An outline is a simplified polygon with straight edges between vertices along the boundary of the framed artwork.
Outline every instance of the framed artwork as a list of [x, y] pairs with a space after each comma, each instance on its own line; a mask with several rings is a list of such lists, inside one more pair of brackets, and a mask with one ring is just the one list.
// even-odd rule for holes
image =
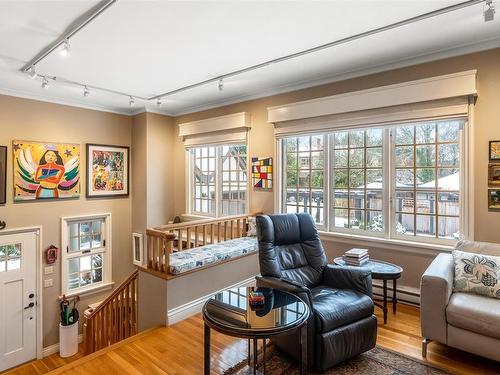
[[272, 157], [265, 158], [252, 157], [252, 180], [254, 188], [259, 189], [272, 189], [272, 182], [273, 170]]
[[102, 145], [94, 144], [87, 144], [87, 186], [86, 193], [87, 197], [106, 197], [129, 196], [129, 147], [123, 146]]
[[500, 190], [493, 189], [489, 189], [488, 192], [488, 208], [491, 209], [500, 209]]
[[14, 201], [27, 201], [47, 199], [57, 199], [78, 198], [80, 194], [80, 144], [52, 143], [24, 141], [13, 141]]
[[7, 147], [5, 146], [0, 146], [0, 205], [2, 205], [6, 203], [6, 196], [7, 164]]
[[493, 186], [500, 186], [500, 164], [494, 164], [490, 163], [488, 166], [488, 185]]
[[489, 144], [489, 159], [492, 161], [500, 161], [500, 140], [495, 140], [497, 141], [490, 141]]

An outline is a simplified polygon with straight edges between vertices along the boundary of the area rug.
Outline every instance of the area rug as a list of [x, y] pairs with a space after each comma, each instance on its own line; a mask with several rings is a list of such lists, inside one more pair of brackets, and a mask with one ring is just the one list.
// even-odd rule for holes
[[[327, 371], [321, 374], [329, 375], [389, 375], [449, 375], [449, 373], [436, 368], [421, 361], [378, 347], [372, 350], [358, 356]], [[267, 350], [266, 375], [299, 375], [299, 370], [298, 364], [293, 362], [283, 354], [271, 347]], [[239, 375], [245, 372], [246, 359], [223, 373], [226, 375]], [[259, 370], [263, 371], [262, 362], [262, 356], [259, 354]], [[311, 370], [310, 374], [320, 374]]]

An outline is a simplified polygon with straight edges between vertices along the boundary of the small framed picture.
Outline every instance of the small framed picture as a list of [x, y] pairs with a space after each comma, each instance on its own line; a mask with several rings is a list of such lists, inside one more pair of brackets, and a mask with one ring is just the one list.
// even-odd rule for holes
[[129, 195], [129, 147], [123, 146], [102, 145], [94, 144], [87, 144], [87, 185], [86, 194], [88, 198], [103, 197], [116, 197]]
[[143, 235], [139, 233], [132, 233], [132, 238], [133, 260], [133, 264], [140, 266], [143, 264]]
[[5, 146], [0, 146], [0, 205], [2, 205], [6, 203], [6, 190], [7, 170], [7, 147]]
[[490, 141], [489, 144], [489, 160], [494, 161], [500, 161], [500, 140], [495, 140], [497, 141]]
[[488, 166], [488, 185], [491, 186], [500, 186], [500, 164], [496, 164], [490, 163]]
[[488, 208], [491, 209], [500, 209], [500, 190], [493, 189], [489, 189], [488, 192]]

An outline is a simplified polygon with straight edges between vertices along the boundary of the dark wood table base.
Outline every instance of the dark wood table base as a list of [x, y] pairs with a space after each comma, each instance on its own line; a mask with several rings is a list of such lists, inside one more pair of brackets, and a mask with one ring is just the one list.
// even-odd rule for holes
[[[383, 299], [381, 300], [382, 304], [378, 303], [375, 300], [373, 304], [382, 309], [384, 316], [384, 324], [387, 324], [388, 311], [388, 307], [387, 306], [388, 300], [387, 279], [383, 279]], [[397, 290], [396, 292], [397, 284], [397, 279], [393, 279], [393, 290], [392, 297], [391, 301], [393, 306], [392, 305], [393, 314], [396, 314], [397, 308]]]

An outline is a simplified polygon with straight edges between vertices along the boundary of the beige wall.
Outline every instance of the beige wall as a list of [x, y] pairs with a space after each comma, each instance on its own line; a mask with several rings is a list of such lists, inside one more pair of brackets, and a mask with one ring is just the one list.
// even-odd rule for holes
[[[60, 248], [61, 244], [61, 217], [111, 212], [112, 216], [113, 270], [113, 278], [118, 284], [132, 272], [131, 239], [131, 198], [107, 199], [85, 199], [85, 143], [96, 143], [131, 146], [131, 117], [47, 103], [0, 95], [0, 144], [9, 146], [8, 161], [7, 204], [0, 207], [0, 218], [6, 221], [9, 228], [36, 226], [42, 226], [42, 251], [52, 244]], [[17, 140], [79, 143], [82, 151], [81, 168], [81, 195], [79, 199], [55, 201], [13, 203], [12, 173], [12, 141]], [[58, 342], [59, 305], [57, 299], [61, 292], [61, 258], [60, 254], [54, 268], [54, 274], [42, 277], [46, 279], [54, 279], [53, 287], [43, 288], [43, 321], [44, 347]], [[81, 313], [88, 304], [102, 300], [110, 291], [106, 291], [82, 299], [79, 305]]]
[[[492, 50], [409, 67], [315, 87], [297, 91], [180, 116], [175, 119], [176, 124], [245, 111], [250, 113], [252, 126], [249, 141], [249, 156], [273, 156], [274, 152], [273, 126], [267, 122], [267, 108], [288, 103], [402, 82], [473, 69], [478, 69], [478, 97], [475, 109], [475, 128], [472, 145], [475, 159], [475, 216], [475, 239], [483, 241], [500, 242], [500, 213], [487, 211], [487, 184], [488, 140], [500, 139], [500, 72], [500, 49]], [[400, 251], [371, 247], [371, 256], [402, 264], [406, 269], [401, 284], [417, 289], [421, 274], [433, 258], [434, 254], [413, 252], [411, 255]], [[273, 192], [250, 191], [250, 212], [262, 211], [273, 212]], [[182, 213], [185, 209], [185, 179], [177, 179], [175, 189], [176, 202], [175, 212]], [[326, 240], [325, 245], [329, 257], [341, 254], [348, 245]], [[185, 156], [178, 138], [176, 149], [178, 153], [175, 158], [182, 164]]]

